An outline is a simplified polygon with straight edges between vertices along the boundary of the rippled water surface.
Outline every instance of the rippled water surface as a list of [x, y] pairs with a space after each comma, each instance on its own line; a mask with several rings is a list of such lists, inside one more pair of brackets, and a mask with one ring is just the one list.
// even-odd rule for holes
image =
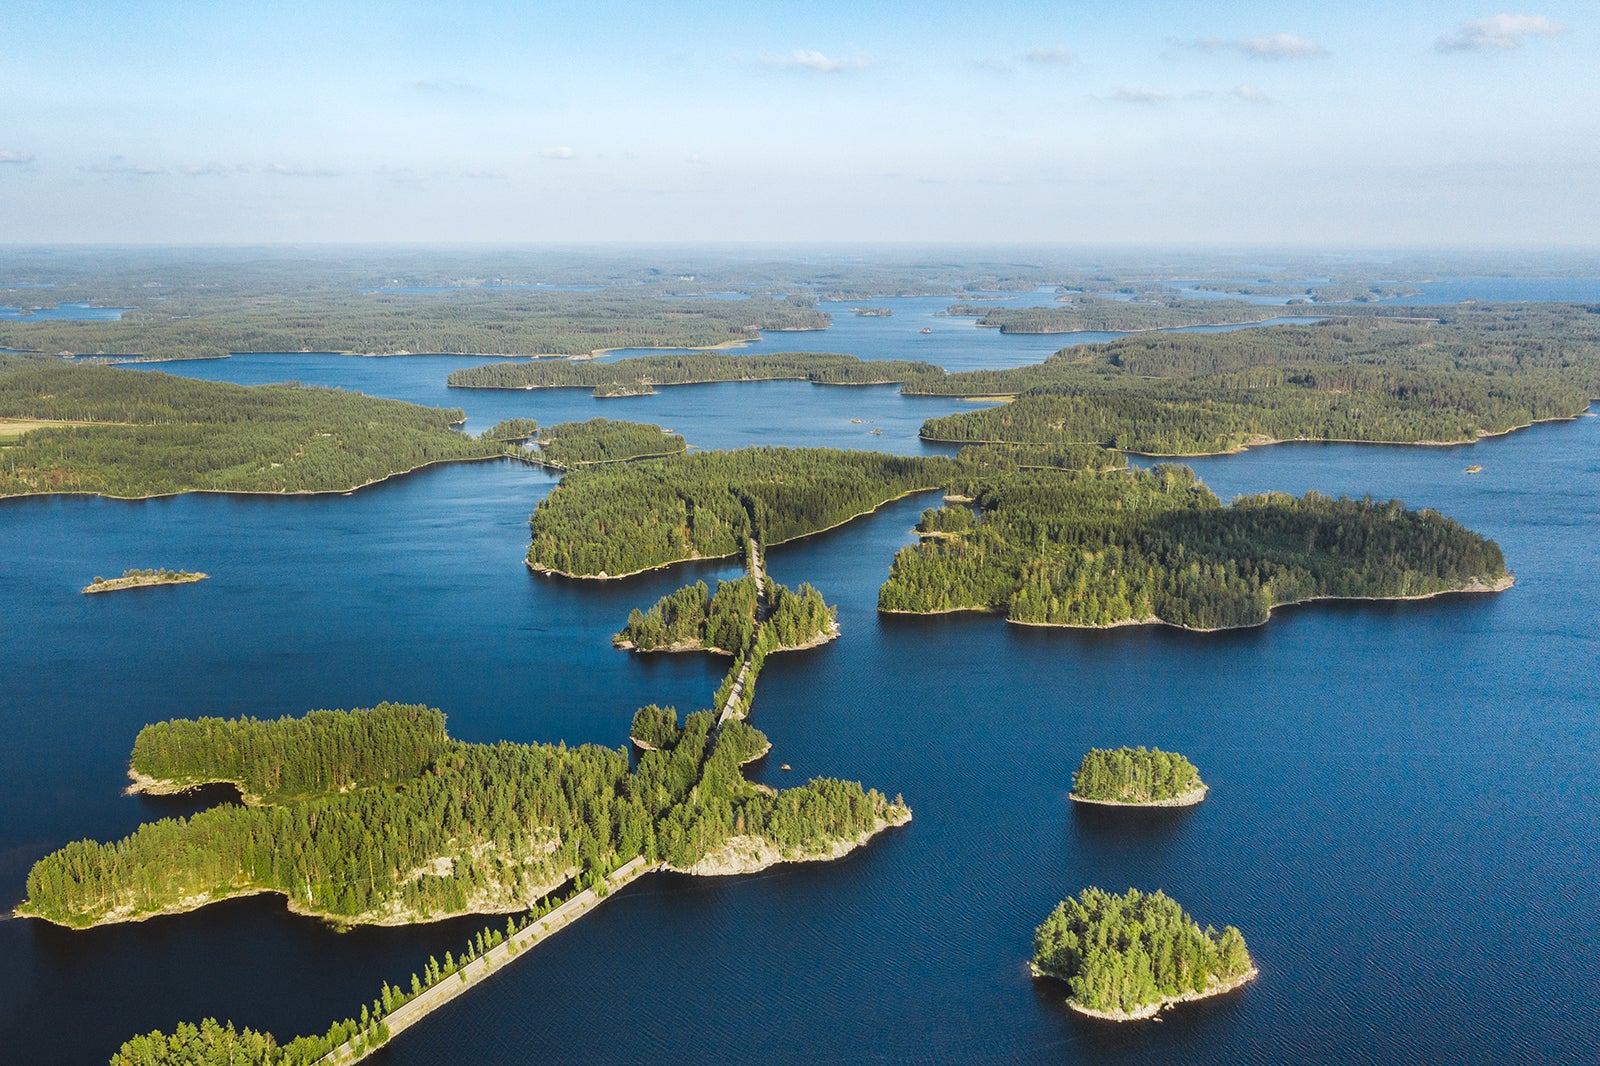
[[[838, 531], [771, 549], [774, 577], [815, 583], [839, 608], [843, 638], [811, 653], [774, 656], [763, 675], [753, 720], [776, 745], [753, 775], [773, 785], [833, 774], [906, 796], [916, 819], [843, 860], [718, 881], [653, 874], [398, 1040], [375, 1062], [684, 1061], [1376, 1062], [1592, 1060], [1600, 1018], [1597, 766], [1600, 421], [1590, 416], [1460, 448], [1278, 446], [1192, 464], [1221, 496], [1274, 489], [1398, 497], [1445, 512], [1499, 541], [1519, 579], [1511, 592], [1405, 604], [1328, 604], [1283, 610], [1262, 628], [1210, 636], [1141, 628], [1091, 634], [1015, 627], [984, 617], [879, 618], [875, 591], [927, 499], [905, 500]], [[198, 496], [134, 503], [70, 497], [0, 502], [0, 729], [0, 904], [19, 900], [31, 861], [75, 837], [111, 838], [203, 800], [122, 797], [127, 755], [139, 726], [171, 715], [292, 713], [396, 699], [440, 705], [462, 739], [623, 743], [633, 709], [646, 702], [701, 707], [720, 679], [719, 660], [628, 656], [608, 644], [627, 612], [688, 581], [734, 573], [732, 564], [698, 563], [619, 582], [579, 583], [531, 576], [521, 564], [528, 514], [555, 481], [510, 462], [437, 468], [343, 497], [292, 499]], [[83, 934], [0, 920], [0, 1061], [102, 1062], [127, 1035], [211, 1014], [287, 1035], [320, 1029], [475, 932], [481, 921], [337, 934], [265, 897]], [[1164, 888], [1205, 923], [1239, 925], [1263, 973], [1241, 993], [1170, 1012], [1161, 1023], [1120, 1028], [1075, 1017], [1026, 972], [1032, 929], [1058, 900], [1086, 886]], [[659, 419], [707, 447], [774, 438], [913, 451], [924, 408], [892, 392], [774, 384], [666, 391], [645, 405], [681, 404]], [[1175, 812], [1075, 811], [1066, 799], [1071, 769], [1087, 746], [1154, 744], [1188, 753], [1214, 789], [1201, 807]], [[96, 597], [77, 593], [92, 578], [138, 565], [206, 570], [209, 582]], [[393, 396], [442, 380], [446, 361], [323, 359], [394, 375]], [[855, 440], [862, 411], [886, 432]]]

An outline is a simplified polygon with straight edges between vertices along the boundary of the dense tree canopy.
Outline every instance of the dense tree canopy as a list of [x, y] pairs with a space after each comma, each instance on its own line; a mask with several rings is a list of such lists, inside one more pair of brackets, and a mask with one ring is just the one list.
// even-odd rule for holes
[[1064, 900], [1035, 932], [1034, 973], [1065, 981], [1071, 1005], [1116, 1016], [1137, 1016], [1166, 1001], [1229, 986], [1247, 976], [1254, 969], [1243, 938], [1231, 925], [1219, 933], [1212, 928], [1203, 929], [1174, 901], [1158, 890], [1151, 895], [1132, 888], [1122, 897], [1091, 886], [1074, 899]]
[[998, 328], [1002, 333], [1120, 332], [1256, 322], [1283, 315], [1284, 309], [1230, 300], [1161, 298], [1121, 299], [1089, 294], [1069, 294], [1058, 298], [1056, 305], [1039, 307], [998, 307], [968, 304], [951, 306], [945, 314], [956, 316], [978, 316], [977, 326]]
[[924, 542], [898, 552], [879, 598], [880, 610], [920, 613], [954, 610], [1002, 610], [1012, 621], [1041, 624], [1099, 626], [1156, 620], [1201, 630], [1259, 624], [1276, 605], [1320, 597], [1417, 597], [1504, 579], [1505, 561], [1498, 546], [1433, 511], [1409, 511], [1398, 501], [1333, 499], [1313, 493], [1299, 499], [1280, 494], [1246, 497], [1225, 508], [1185, 467], [1159, 466], [1153, 470], [1104, 473], [1020, 472], [982, 480], [974, 487], [980, 518], [936, 511], [923, 517]]
[[1184, 797], [1204, 788], [1197, 769], [1184, 755], [1142, 747], [1137, 748], [1093, 749], [1086, 753], [1073, 777], [1073, 797], [1085, 800], [1137, 804], [1159, 803]]
[[563, 423], [548, 427], [539, 434], [541, 458], [551, 465], [563, 469], [581, 465], [618, 462], [642, 458], [667, 456], [684, 452], [688, 445], [682, 436], [665, 431], [658, 425], [595, 418], [586, 421]]
[[896, 360], [859, 360], [856, 356], [832, 353], [781, 353], [748, 355], [712, 352], [690, 352], [627, 358], [613, 361], [543, 361], [531, 363], [501, 363], [455, 371], [446, 379], [452, 387], [524, 389], [537, 388], [588, 388], [598, 396], [635, 395], [652, 391], [657, 386], [736, 381], [777, 380], [806, 380], [818, 384], [852, 385], [901, 384], [944, 375], [942, 369], [925, 363]]

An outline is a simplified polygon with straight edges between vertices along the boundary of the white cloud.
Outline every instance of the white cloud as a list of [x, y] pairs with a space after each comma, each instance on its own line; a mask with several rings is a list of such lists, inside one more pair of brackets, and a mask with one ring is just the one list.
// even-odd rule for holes
[[29, 152], [14, 150], [0, 150], [0, 164], [23, 165], [31, 164], [34, 160], [34, 155]]
[[1116, 102], [1142, 104], [1152, 104], [1163, 103], [1171, 100], [1171, 96], [1168, 92], [1142, 88], [1130, 88], [1122, 87], [1115, 90], [1110, 99]]
[[1439, 52], [1511, 50], [1520, 48], [1525, 37], [1558, 37], [1568, 32], [1568, 27], [1543, 15], [1502, 14], [1480, 19], [1463, 21], [1457, 33], [1440, 37], [1434, 45]]
[[568, 146], [547, 147], [540, 151], [541, 157], [550, 160], [570, 160], [576, 157], [574, 149]]
[[829, 74], [840, 73], [864, 69], [870, 65], [870, 59], [861, 55], [844, 58], [830, 57], [820, 51], [807, 49], [796, 49], [791, 53], [781, 56], [763, 53], [762, 62], [771, 67]]
[[1253, 58], [1274, 60], [1312, 58], [1326, 55], [1327, 51], [1318, 43], [1310, 39], [1287, 33], [1274, 34], [1231, 40], [1208, 38], [1196, 41], [1196, 46], [1205, 51], [1232, 50]]
[[306, 177], [319, 178], [340, 176], [338, 171], [325, 168], [297, 167], [274, 162], [265, 168], [266, 172], [277, 175], [289, 177]]
[[1239, 100], [1255, 104], [1270, 104], [1274, 102], [1270, 96], [1259, 88], [1246, 84], [1239, 84], [1232, 91], [1232, 95]]
[[1052, 48], [1037, 48], [1024, 53], [1021, 58], [1026, 62], [1042, 65], [1069, 65], [1074, 61], [1071, 51], [1061, 47]]

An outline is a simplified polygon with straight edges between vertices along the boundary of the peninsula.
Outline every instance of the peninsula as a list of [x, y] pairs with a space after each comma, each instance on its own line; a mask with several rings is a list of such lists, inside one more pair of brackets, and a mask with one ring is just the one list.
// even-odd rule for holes
[[1121, 897], [1091, 886], [1074, 899], [1064, 900], [1036, 930], [1033, 975], [1066, 983], [1068, 1005], [1079, 1013], [1113, 1022], [1152, 1018], [1167, 1006], [1229, 992], [1259, 975], [1237, 928], [1203, 929], [1173, 900], [1160, 891], [1148, 894], [1131, 888]]
[[1136, 748], [1090, 749], [1074, 774], [1070, 799], [1077, 803], [1118, 807], [1179, 807], [1199, 804], [1205, 797], [1209, 788], [1200, 778], [1197, 768], [1183, 755], [1142, 747]]
[[176, 571], [163, 569], [128, 569], [119, 578], [107, 579], [97, 575], [90, 584], [82, 589], [83, 594], [95, 594], [149, 586], [192, 583], [207, 579], [208, 575], [200, 572]]
[[839, 632], [835, 609], [826, 605], [820, 592], [808, 584], [802, 584], [797, 592], [772, 582], [765, 605], [753, 576], [748, 575], [732, 581], [719, 581], [713, 594], [703, 580], [664, 597], [647, 611], [633, 610], [625, 627], [613, 639], [617, 648], [647, 652], [707, 651], [723, 655], [735, 655], [750, 642], [758, 624], [766, 624], [776, 635], [773, 651], [795, 650], [813, 647], [836, 638]]

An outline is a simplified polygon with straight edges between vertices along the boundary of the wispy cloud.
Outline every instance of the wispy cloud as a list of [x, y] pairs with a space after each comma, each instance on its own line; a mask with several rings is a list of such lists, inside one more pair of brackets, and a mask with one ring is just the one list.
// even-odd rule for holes
[[35, 158], [31, 152], [12, 150], [0, 150], [0, 165], [10, 165], [23, 166], [31, 164]]
[[472, 180], [506, 180], [506, 175], [495, 170], [484, 168], [473, 168], [460, 172], [460, 177]]
[[1060, 46], [1050, 48], [1036, 48], [1025, 53], [1020, 57], [1026, 62], [1038, 65], [1047, 65], [1064, 66], [1073, 63], [1073, 54], [1068, 50]]
[[569, 146], [556, 146], [542, 149], [539, 154], [542, 158], [550, 160], [570, 160], [576, 158], [575, 150]]
[[1436, 50], [1443, 52], [1474, 51], [1506, 51], [1521, 48], [1525, 37], [1556, 37], [1568, 33], [1568, 27], [1543, 15], [1507, 14], [1503, 13], [1480, 19], [1463, 21], [1456, 33], [1440, 37], [1435, 43]]
[[404, 88], [412, 92], [429, 96], [481, 96], [486, 91], [480, 86], [467, 82], [448, 80], [419, 79], [404, 83]]
[[817, 50], [796, 49], [785, 55], [762, 54], [762, 62], [770, 67], [826, 74], [835, 74], [866, 69], [871, 63], [870, 58], [859, 54], [848, 57], [831, 57]]
[[90, 165], [87, 170], [92, 173], [104, 175], [151, 176], [168, 174], [167, 168], [153, 164], [133, 162], [122, 156], [114, 156], [107, 160]]
[[1274, 103], [1273, 99], [1261, 89], [1247, 84], [1239, 84], [1232, 90], [1232, 94], [1235, 98], [1249, 103], [1265, 105]]
[[427, 179], [427, 175], [408, 167], [400, 167], [386, 165], [377, 167], [373, 171], [374, 176], [397, 184], [415, 186], [422, 186]]
[[1010, 74], [1014, 72], [1011, 64], [999, 58], [990, 56], [975, 60], [974, 64], [977, 69], [994, 74]]
[[189, 164], [181, 165], [177, 168], [177, 172], [185, 176], [197, 177], [206, 176], [225, 176], [236, 173], [247, 173], [249, 168], [241, 163], [229, 166], [216, 161], [204, 164]]
[[1320, 57], [1328, 54], [1325, 48], [1313, 40], [1288, 33], [1273, 34], [1239, 39], [1204, 38], [1195, 42], [1195, 46], [1205, 51], [1235, 51], [1252, 58], [1272, 60], [1299, 59]]
[[1113, 102], [1150, 105], [1168, 102], [1172, 99], [1171, 94], [1163, 91], [1141, 88], [1118, 87], [1109, 98]]
[[280, 176], [302, 178], [327, 178], [340, 176], [340, 171], [324, 168], [291, 166], [279, 163], [272, 163], [265, 168], [266, 172]]

